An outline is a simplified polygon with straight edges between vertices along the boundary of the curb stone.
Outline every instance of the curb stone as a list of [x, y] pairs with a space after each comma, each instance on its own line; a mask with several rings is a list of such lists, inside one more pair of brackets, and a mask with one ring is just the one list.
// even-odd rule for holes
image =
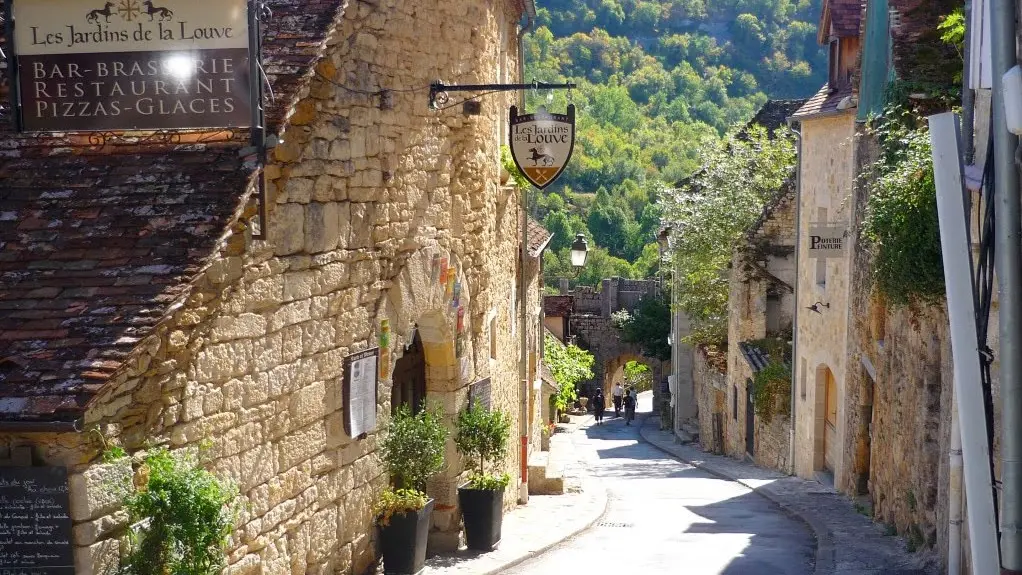
[[815, 575], [826, 575], [835, 572], [836, 564], [835, 556], [836, 552], [833, 534], [827, 526], [817, 518], [798, 510], [784, 502], [781, 497], [774, 493], [765, 486], [757, 487], [712, 466], [704, 463], [691, 461], [651, 440], [647, 435], [647, 422], [654, 419], [647, 415], [640, 427], [640, 435], [643, 440], [655, 448], [685, 463], [725, 480], [731, 481], [742, 485], [773, 503], [787, 515], [807, 525], [813, 532], [816, 542], [816, 551], [814, 571]]

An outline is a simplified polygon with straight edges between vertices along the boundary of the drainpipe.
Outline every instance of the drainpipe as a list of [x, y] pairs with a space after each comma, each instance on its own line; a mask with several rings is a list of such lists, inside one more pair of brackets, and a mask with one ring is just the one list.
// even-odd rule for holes
[[[521, 384], [520, 393], [521, 397], [520, 416], [520, 483], [518, 500], [520, 504], [527, 504], [529, 499], [528, 484], [528, 463], [529, 429], [528, 415], [530, 383], [528, 379], [528, 300], [527, 296], [529, 255], [528, 250], [528, 225], [529, 189], [524, 187], [521, 191], [522, 218], [521, 245], [520, 253], [521, 261], [520, 293], [519, 304], [521, 306], [520, 361], [519, 371]], [[524, 83], [524, 36], [534, 23], [535, 8], [531, 0], [526, 1], [526, 22], [518, 34], [518, 52], [519, 56], [518, 69], [520, 83]], [[519, 94], [519, 102], [523, 110], [525, 109], [525, 93], [523, 89]]]
[[[962, 106], [962, 135], [964, 146], [964, 164], [969, 165], [974, 163], [975, 150], [974, 133], [975, 91], [970, 88], [969, 78], [971, 73], [971, 55], [970, 42], [965, 40], [962, 55], [964, 62], [963, 75]], [[972, 26], [971, 20], [972, 3], [967, 1], [964, 8], [965, 28], [965, 38], [969, 40]]]
[[795, 223], [796, 227], [795, 242], [795, 280], [793, 284], [794, 311], [792, 321], [792, 370], [790, 408], [789, 455], [789, 474], [795, 475], [795, 448], [797, 400], [797, 383], [798, 371], [800, 364], [797, 353], [798, 335], [798, 320], [799, 306], [798, 301], [799, 283], [799, 257], [801, 242], [801, 192], [802, 182], [801, 178], [802, 158], [802, 134], [800, 129], [796, 130], [792, 120], [788, 118], [787, 123], [795, 135], [797, 146], [797, 159], [795, 181], [795, 198], [796, 208]]
[[1006, 121], [1002, 75], [1016, 64], [1015, 0], [990, 0], [992, 68], [992, 123], [990, 127], [994, 142], [995, 204], [995, 270], [998, 277], [1002, 419], [1002, 506], [1000, 550], [1002, 575], [1022, 575], [1022, 453], [1022, 356], [1018, 351], [1022, 345], [1022, 269], [1021, 265], [1019, 176], [1015, 162], [1015, 155], [1019, 142], [1017, 137], [1009, 132]]
[[957, 406], [952, 402], [950, 447], [949, 452], [949, 532], [948, 575], [961, 575], [962, 544], [962, 512], [963, 496], [962, 489], [963, 467], [962, 445]]

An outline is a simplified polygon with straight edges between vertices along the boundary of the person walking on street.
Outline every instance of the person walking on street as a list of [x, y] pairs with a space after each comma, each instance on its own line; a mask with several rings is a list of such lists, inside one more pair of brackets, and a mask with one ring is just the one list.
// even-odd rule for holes
[[630, 422], [634, 419], [637, 396], [631, 387], [624, 397], [625, 415], [626, 425], [630, 425]]
[[605, 407], [605, 399], [601, 390], [597, 390], [595, 394], [592, 398], [592, 401], [597, 425], [602, 425], [602, 423]]
[[612, 396], [615, 413], [615, 417], [620, 417], [620, 411], [622, 406], [623, 396], [624, 391], [622, 386], [620, 382], [615, 384], [615, 385], [612, 391]]

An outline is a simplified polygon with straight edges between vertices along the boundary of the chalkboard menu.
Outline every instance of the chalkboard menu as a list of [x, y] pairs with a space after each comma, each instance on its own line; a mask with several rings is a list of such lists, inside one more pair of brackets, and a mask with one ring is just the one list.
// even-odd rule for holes
[[64, 467], [0, 467], [0, 575], [74, 575], [67, 475]]
[[486, 378], [471, 385], [469, 391], [469, 398], [471, 403], [489, 410], [492, 404], [491, 395], [492, 386], [490, 378]]

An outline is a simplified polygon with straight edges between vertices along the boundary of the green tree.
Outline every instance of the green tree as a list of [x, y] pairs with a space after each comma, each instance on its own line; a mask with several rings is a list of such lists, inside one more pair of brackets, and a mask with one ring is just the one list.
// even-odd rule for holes
[[671, 347], [668, 343], [668, 339], [671, 329], [671, 317], [670, 306], [661, 299], [653, 297], [645, 297], [640, 302], [636, 309], [621, 326], [622, 340], [628, 343], [635, 343], [639, 345], [643, 355], [665, 361], [671, 359]]
[[557, 396], [557, 409], [562, 411], [571, 405], [577, 396], [577, 384], [593, 377], [592, 369], [595, 359], [591, 353], [572, 344], [565, 345], [552, 336], [546, 335], [544, 342], [544, 361], [551, 371], [560, 391]]
[[793, 139], [789, 133], [780, 130], [772, 140], [763, 128], [754, 126], [742, 137], [732, 137], [725, 143], [709, 139], [702, 149], [702, 169], [681, 187], [666, 194], [662, 205], [664, 222], [674, 229], [674, 242], [670, 254], [674, 268], [674, 289], [678, 290], [680, 308], [693, 321], [693, 333], [690, 340], [696, 343], [721, 343], [726, 340], [727, 329], [728, 271], [734, 249], [743, 234], [761, 214], [763, 207], [794, 174], [795, 150]]

